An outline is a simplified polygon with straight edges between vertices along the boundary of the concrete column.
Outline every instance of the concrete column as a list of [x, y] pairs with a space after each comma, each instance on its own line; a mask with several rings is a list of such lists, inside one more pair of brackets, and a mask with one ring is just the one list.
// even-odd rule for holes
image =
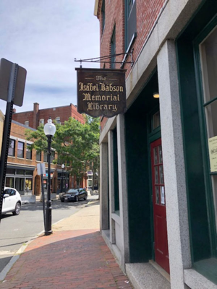
[[122, 268], [124, 264], [129, 262], [129, 235], [128, 212], [128, 196], [127, 192], [126, 171], [126, 164], [125, 141], [125, 122], [124, 115], [120, 114], [117, 117], [117, 140], [118, 162], [118, 168], [119, 190], [119, 200], [120, 216], [121, 228], [122, 232], [121, 232], [123, 239], [122, 241], [123, 245], [121, 252], [123, 258], [122, 261]]
[[108, 230], [109, 228], [109, 214], [108, 209], [109, 211], [108, 196], [109, 193], [108, 188], [108, 144], [106, 143], [101, 143], [100, 148], [100, 229], [103, 230]]
[[186, 187], [184, 161], [182, 132], [180, 110], [179, 92], [178, 83], [177, 64], [175, 46], [174, 41], [170, 40], [163, 45], [160, 51], [157, 59], [160, 103], [161, 129], [163, 155], [164, 173], [166, 200], [166, 205], [167, 227], [169, 252], [171, 288], [174, 289], [185, 288], [184, 281], [183, 269], [191, 267], [189, 232], [187, 205]]

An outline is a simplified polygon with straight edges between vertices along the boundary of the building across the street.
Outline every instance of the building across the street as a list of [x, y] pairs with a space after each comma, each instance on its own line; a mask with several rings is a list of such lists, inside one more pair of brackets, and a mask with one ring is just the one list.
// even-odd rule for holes
[[[44, 191], [47, 191], [48, 171], [47, 152], [37, 152], [35, 149], [31, 150], [29, 146], [33, 143], [26, 139], [25, 133], [27, 129], [34, 131], [41, 124], [46, 123], [49, 117], [62, 123], [72, 117], [84, 124], [84, 118], [77, 110], [75, 106], [71, 104], [69, 106], [52, 108], [39, 110], [39, 104], [35, 102], [33, 112], [13, 113], [10, 136], [7, 165], [5, 184], [5, 186], [14, 187], [19, 191], [21, 195], [32, 195], [40, 197], [41, 195], [41, 178], [38, 174], [36, 165], [44, 161], [46, 172], [43, 176], [43, 183]], [[51, 149], [51, 193], [56, 194], [60, 193], [62, 189], [65, 192], [68, 188], [87, 187], [87, 177], [83, 175], [82, 177], [78, 176], [70, 176], [70, 166], [66, 164], [62, 164], [58, 163], [58, 156], [55, 150]], [[4, 115], [0, 110], [0, 125], [1, 145], [2, 143], [2, 136], [4, 119]], [[53, 159], [57, 159], [57, 164], [53, 164]], [[33, 128], [29, 125], [36, 126]]]
[[50, 116], [52, 120], [56, 120], [57, 123], [61, 123], [62, 124], [66, 121], [71, 117], [77, 120], [82, 123], [84, 123], [85, 122], [83, 117], [82, 114], [81, 114], [77, 112], [77, 108], [75, 105], [71, 104], [67, 106], [54, 107], [42, 109], [39, 109], [39, 104], [34, 102], [33, 107], [33, 111], [29, 111], [21, 112], [17, 113], [15, 108], [13, 111], [13, 114], [12, 119], [27, 126], [37, 129], [37, 128], [40, 124], [44, 125], [47, 121]]
[[95, 0], [95, 13], [100, 23], [100, 56], [110, 56], [110, 63], [101, 63], [101, 68], [126, 69], [126, 97], [127, 105], [126, 112], [111, 118], [102, 117], [100, 141], [100, 184], [101, 220], [101, 232], [108, 245], [116, 257], [121, 267], [127, 274], [135, 288], [195, 288], [217, 288], [217, 113], [217, 0], [154, 0], [150, 1], [128, 0]]

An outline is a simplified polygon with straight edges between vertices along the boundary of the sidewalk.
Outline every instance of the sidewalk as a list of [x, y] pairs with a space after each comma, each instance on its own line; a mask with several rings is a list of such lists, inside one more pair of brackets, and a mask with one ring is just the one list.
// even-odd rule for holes
[[133, 288], [128, 279], [122, 272], [104, 241], [99, 231], [99, 201], [90, 202], [75, 214], [65, 219], [60, 221], [52, 226], [53, 234], [49, 236], [40, 236], [30, 242], [8, 273], [5, 278], [0, 284], [0, 288], [5, 289], [10, 289], [14, 288], [18, 289], [68, 289], [72, 288], [81, 289], [92, 289], [99, 288], [103, 289], [110, 288]]

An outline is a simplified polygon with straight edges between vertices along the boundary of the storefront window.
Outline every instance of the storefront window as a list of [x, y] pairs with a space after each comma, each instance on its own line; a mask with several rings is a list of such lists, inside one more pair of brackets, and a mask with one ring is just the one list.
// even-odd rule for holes
[[14, 175], [15, 173], [15, 169], [13, 169], [7, 168], [6, 173], [7, 174], [9, 174]]
[[29, 170], [26, 170], [25, 173], [25, 175], [31, 175], [32, 176], [33, 175], [33, 171]]
[[28, 192], [32, 190], [32, 179], [28, 178], [26, 178], [25, 181], [25, 191]]
[[12, 187], [13, 189], [14, 185], [14, 178], [12, 177], [6, 177], [6, 182], [5, 186], [8, 187]]
[[25, 170], [17, 169], [16, 172], [16, 174], [23, 175], [25, 174]]
[[18, 193], [24, 194], [24, 178], [16, 178], [15, 181], [15, 188], [20, 192]]
[[[209, 146], [211, 141], [215, 144], [212, 148], [213, 152], [217, 149], [217, 80], [217, 55], [216, 51], [217, 35], [217, 28], [215, 28], [205, 39], [200, 45], [200, 52], [202, 77], [203, 91], [203, 102], [206, 124], [208, 140]], [[217, 217], [217, 161], [213, 160], [210, 154], [210, 174], [213, 192], [215, 209], [216, 213], [216, 219]]]

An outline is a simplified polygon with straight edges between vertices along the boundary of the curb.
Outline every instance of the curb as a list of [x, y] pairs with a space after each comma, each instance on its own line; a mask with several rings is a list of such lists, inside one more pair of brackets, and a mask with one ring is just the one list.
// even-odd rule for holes
[[0, 281], [3, 281], [5, 278], [7, 274], [10, 270], [14, 264], [19, 258], [21, 254], [25, 251], [26, 247], [34, 240], [44, 233], [44, 231], [42, 231], [26, 243], [23, 244], [20, 248], [13, 256], [10, 260], [9, 262], [0, 273]]

